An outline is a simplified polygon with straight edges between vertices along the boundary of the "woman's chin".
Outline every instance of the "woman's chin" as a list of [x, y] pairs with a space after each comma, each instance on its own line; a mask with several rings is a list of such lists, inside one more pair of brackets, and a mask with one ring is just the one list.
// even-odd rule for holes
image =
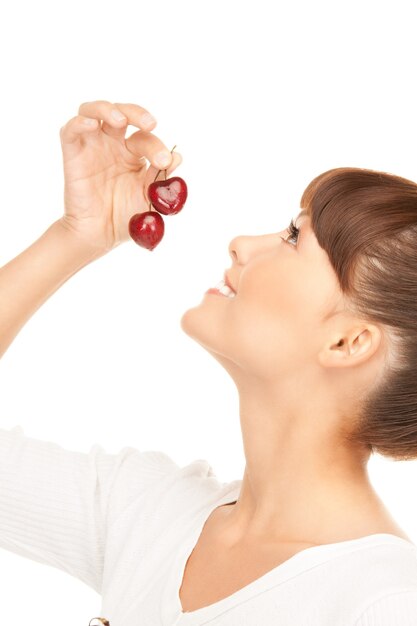
[[190, 337], [207, 349], [212, 349], [213, 338], [213, 330], [215, 326], [212, 319], [210, 319], [203, 307], [196, 306], [186, 310], [183, 314], [180, 320], [181, 329]]
[[185, 311], [181, 318], [180, 323], [182, 330], [198, 344], [204, 349], [230, 373], [236, 369], [236, 364], [231, 361], [229, 357], [224, 354], [226, 346], [220, 339], [218, 332], [213, 334], [214, 325], [207, 318], [207, 314], [204, 321], [199, 313], [199, 307], [194, 307]]
[[199, 325], [197, 307], [191, 307], [184, 312], [180, 320], [180, 325], [182, 330], [189, 336], [194, 337], [196, 332], [198, 333], [198, 329], [201, 325], [201, 321]]

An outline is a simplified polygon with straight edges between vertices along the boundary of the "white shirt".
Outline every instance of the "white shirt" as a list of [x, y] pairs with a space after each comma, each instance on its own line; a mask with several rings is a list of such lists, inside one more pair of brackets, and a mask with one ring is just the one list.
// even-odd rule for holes
[[[25, 436], [21, 426], [0, 431], [0, 547], [38, 562], [55, 567], [85, 582], [102, 597], [101, 616], [109, 620], [111, 626], [310, 626], [417, 626], [417, 546], [395, 535], [375, 534], [357, 539], [307, 548], [226, 598], [191, 612], [182, 612], [179, 594], [186, 562], [210, 513], [218, 506], [238, 500], [242, 480], [220, 483], [207, 460], [196, 460], [182, 468], [162, 451], [144, 451], [125, 446], [117, 454], [108, 454], [97, 443], [86, 453], [67, 450], [57, 444]], [[86, 626], [94, 615], [86, 616]]]

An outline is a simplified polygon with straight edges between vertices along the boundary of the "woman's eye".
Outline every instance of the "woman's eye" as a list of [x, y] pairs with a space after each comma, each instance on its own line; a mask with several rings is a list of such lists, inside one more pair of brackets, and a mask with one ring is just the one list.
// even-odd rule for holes
[[299, 234], [299, 230], [294, 224], [293, 220], [291, 218], [290, 225], [287, 230], [288, 234], [289, 233], [288, 237], [284, 239], [282, 238], [285, 242], [289, 243], [289, 240], [293, 238], [294, 237], [296, 238], [296, 242], [297, 244]]

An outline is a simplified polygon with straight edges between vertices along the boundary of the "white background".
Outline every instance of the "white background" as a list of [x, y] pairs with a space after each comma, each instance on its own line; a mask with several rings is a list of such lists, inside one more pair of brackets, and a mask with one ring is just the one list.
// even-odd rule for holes
[[[9, 2], [0, 14], [0, 52], [2, 61], [1, 138], [0, 262], [2, 266], [34, 242], [63, 212], [63, 178], [59, 128], [75, 115], [81, 102], [100, 99], [141, 104], [159, 120], [154, 132], [170, 149], [176, 144], [184, 160], [175, 173], [187, 180], [189, 197], [181, 214], [165, 218], [165, 240], [151, 253], [129, 241], [75, 275], [31, 318], [0, 361], [0, 410], [3, 429], [21, 425], [26, 435], [55, 442], [67, 448], [86, 452], [96, 442], [112, 453], [124, 446], [163, 450], [181, 465], [198, 458], [208, 459], [222, 482], [243, 477], [244, 462], [239, 421], [237, 395], [232, 381], [214, 359], [180, 329], [179, 320], [186, 309], [199, 303], [207, 288], [216, 284], [231, 264], [227, 246], [235, 235], [281, 231], [298, 211], [300, 195], [311, 179], [326, 169], [342, 166], [369, 167], [417, 180], [416, 143], [416, 37], [411, 2], [302, 2], [190, 1], [46, 2]], [[100, 597], [80, 581], [64, 573], [2, 550], [0, 554], [1, 603], [0, 621], [10, 626], [32, 623], [41, 625], [86, 626], [92, 616], [99, 615]], [[417, 462], [393, 462], [377, 456], [370, 459], [369, 472], [377, 490], [399, 524], [417, 542], [417, 517], [414, 513]]]

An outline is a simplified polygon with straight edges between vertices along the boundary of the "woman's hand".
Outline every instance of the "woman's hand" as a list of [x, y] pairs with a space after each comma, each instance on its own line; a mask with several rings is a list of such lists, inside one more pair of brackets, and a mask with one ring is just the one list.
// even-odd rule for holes
[[[147, 188], [161, 169], [167, 169], [167, 177], [182, 161], [181, 154], [170, 151], [159, 138], [149, 132], [157, 123], [141, 120], [149, 112], [139, 105], [115, 103], [101, 100], [81, 104], [77, 116], [69, 120], [60, 130], [65, 182], [64, 199], [65, 211], [60, 221], [70, 231], [104, 253], [130, 238], [128, 226], [131, 215], [149, 210], [149, 201], [147, 197]], [[140, 129], [125, 139], [125, 135], [128, 124]], [[162, 152], [169, 156], [168, 163], [158, 162], [158, 155]], [[113, 110], [127, 118], [119, 121], [112, 116]], [[88, 118], [94, 120], [92, 126], [85, 123]], [[147, 167], [146, 159], [152, 164]]]

